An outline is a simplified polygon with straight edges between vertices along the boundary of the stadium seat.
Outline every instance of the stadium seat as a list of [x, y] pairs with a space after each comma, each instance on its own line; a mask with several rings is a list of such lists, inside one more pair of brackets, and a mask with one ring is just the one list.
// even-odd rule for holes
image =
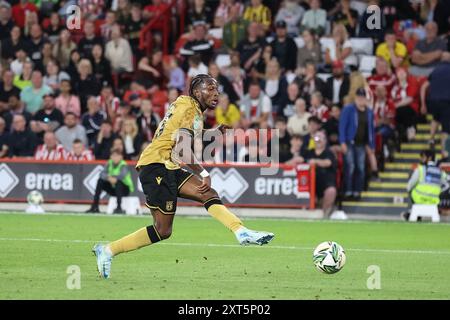
[[362, 16], [366, 10], [368, 6], [367, 3], [366, 3], [362, 1], [351, 1], [350, 6], [353, 9], [357, 11], [359, 16]]
[[374, 51], [372, 50], [374, 49], [373, 40], [370, 38], [350, 38], [351, 46], [352, 44], [353, 53], [358, 55], [362, 54], [367, 55], [372, 55]]
[[375, 67], [376, 65], [376, 56], [368, 55], [361, 55], [359, 58], [359, 71], [363, 73], [363, 74], [367, 73], [370, 75]]
[[[143, 212], [140, 203], [139, 197], [130, 196], [128, 197], [123, 197], [122, 200], [122, 208], [124, 208], [127, 215], [141, 215]], [[112, 214], [115, 209], [116, 209], [117, 205], [117, 198], [115, 197], [110, 197], [108, 202], [107, 213], [108, 214]]]
[[417, 221], [418, 217], [430, 217], [432, 222], [440, 222], [440, 218], [437, 205], [429, 205], [417, 204], [413, 204], [412, 207], [411, 213], [409, 217], [409, 221]]

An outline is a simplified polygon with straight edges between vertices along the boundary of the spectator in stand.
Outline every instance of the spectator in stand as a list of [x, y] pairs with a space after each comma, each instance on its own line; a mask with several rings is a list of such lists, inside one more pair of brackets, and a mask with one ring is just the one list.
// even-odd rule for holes
[[391, 70], [388, 63], [384, 58], [378, 57], [376, 61], [375, 73], [367, 78], [367, 82], [372, 92], [375, 91], [376, 87], [380, 85], [385, 87], [387, 91], [388, 96], [391, 96], [391, 92], [396, 82], [396, 76]]
[[[254, 79], [267, 80], [268, 78], [272, 78], [272, 80], [279, 80], [281, 73], [280, 67], [278, 62], [272, 55], [273, 50], [271, 45], [267, 44], [263, 49], [262, 53], [256, 61], [255, 61], [250, 73], [250, 77], [245, 80]], [[277, 68], [270, 68], [269, 74], [265, 74], [268, 70], [268, 66], [273, 60], [277, 61], [276, 62]], [[276, 65], [272, 63], [272, 66]]]
[[52, 54], [54, 58], [58, 61], [62, 70], [66, 69], [69, 65], [70, 61], [70, 55], [73, 50], [77, 49], [77, 45], [71, 40], [71, 36], [69, 30], [63, 29], [60, 33], [58, 39], [54, 45]]
[[122, 37], [120, 27], [117, 23], [112, 27], [111, 36], [111, 40], [107, 42], [105, 49], [105, 57], [110, 61], [113, 72], [120, 74], [124, 72], [133, 72], [133, 56], [129, 42], [124, 38]]
[[60, 110], [64, 115], [69, 112], [74, 113], [78, 117], [80, 117], [81, 113], [80, 101], [78, 97], [71, 92], [71, 82], [68, 80], [62, 80], [60, 87], [60, 92], [55, 101], [56, 108]]
[[114, 26], [117, 24], [116, 13], [110, 10], [106, 12], [104, 23], [103, 22], [100, 26], [100, 35], [102, 36], [104, 43], [105, 43], [109, 42], [112, 38], [112, 34]]
[[196, 21], [204, 21], [208, 26], [209, 27], [213, 25], [213, 18], [214, 14], [210, 6], [205, 4], [205, 0], [194, 0], [193, 5], [188, 8], [186, 16], [186, 25], [187, 27], [192, 26], [195, 22]]
[[323, 126], [323, 128], [326, 133], [328, 142], [328, 146], [332, 152], [336, 155], [341, 151], [339, 140], [339, 123], [341, 108], [336, 105], [332, 105], [330, 112], [330, 116], [326, 123]]
[[85, 128], [79, 124], [79, 119], [76, 114], [69, 112], [65, 114], [64, 121], [64, 126], [62, 126], [57, 130], [56, 130], [55, 134], [58, 140], [63, 146], [67, 150], [71, 150], [72, 145], [75, 140], [80, 140], [86, 147], [88, 142]]
[[221, 74], [219, 66], [214, 62], [211, 62], [209, 65], [208, 71], [207, 73], [211, 75], [214, 79], [216, 79], [219, 85], [219, 92], [227, 94], [227, 95], [229, 99], [232, 103], [236, 103], [239, 99], [239, 98], [232, 85], [228, 78]]
[[2, 1], [0, 5], [0, 40], [3, 40], [7, 38], [7, 36], [11, 31], [14, 28], [15, 24], [12, 18], [11, 10], [11, 6], [6, 2]]
[[74, 80], [72, 77], [74, 93], [80, 97], [81, 108], [82, 112], [86, 109], [86, 105], [87, 97], [91, 96], [95, 96], [100, 93], [101, 87], [94, 77], [92, 73], [92, 67], [91, 62], [87, 59], [82, 59], [78, 62], [77, 69], [78, 74]]
[[375, 145], [374, 116], [373, 111], [369, 108], [364, 88], [359, 88], [356, 93], [355, 102], [344, 107], [340, 116], [339, 129], [339, 140], [341, 144], [341, 148], [344, 155], [346, 172], [345, 179], [345, 198], [353, 198], [359, 199], [363, 190], [365, 178], [366, 145], [374, 151]]
[[277, 133], [279, 153], [279, 163], [283, 163], [287, 161], [292, 158], [292, 154], [290, 152], [291, 145], [290, 143], [291, 137], [287, 129], [287, 126], [286, 119], [287, 118], [278, 116], [275, 120], [275, 127], [278, 131]]
[[142, 56], [142, 52], [139, 48], [140, 35], [140, 31], [142, 30], [145, 25], [145, 20], [144, 22], [142, 11], [142, 7], [140, 3], [132, 2], [130, 9], [130, 14], [125, 23], [124, 22], [125, 28], [124, 32], [129, 42], [134, 56], [138, 57]]
[[19, 76], [23, 74], [23, 70], [24, 66], [27, 62], [31, 63], [31, 69], [29, 69], [28, 78], [27, 78], [28, 80], [31, 76], [31, 72], [33, 67], [33, 63], [32, 63], [30, 58], [27, 55], [25, 48], [18, 48], [18, 50], [15, 54], [16, 59], [12, 61], [10, 65], [10, 69], [14, 72], [15, 76], [19, 77]]
[[117, 136], [113, 131], [111, 122], [105, 120], [101, 125], [100, 130], [97, 135], [94, 147], [94, 154], [96, 159], [105, 159], [103, 160], [109, 159], [110, 155], [110, 151], [113, 145], [113, 143]]
[[39, 22], [39, 15], [35, 12], [27, 12], [25, 22], [25, 26], [23, 32], [24, 36], [28, 38], [30, 37], [30, 32], [33, 25], [40, 25]]
[[111, 151], [111, 157], [109, 159], [100, 175], [96, 188], [93, 202], [91, 206], [87, 211], [87, 213], [99, 213], [99, 202], [102, 191], [105, 191], [109, 194], [116, 197], [117, 201], [117, 206], [113, 213], [118, 214], [124, 214], [121, 204], [122, 197], [127, 196], [134, 191], [134, 186], [130, 170], [127, 164], [123, 159], [121, 152], [115, 149]]
[[323, 131], [319, 131], [313, 137], [315, 144], [314, 150], [309, 150], [304, 156], [305, 162], [316, 167], [316, 190], [317, 198], [321, 200], [323, 213], [325, 218], [329, 218], [330, 214], [332, 213], [337, 193], [336, 185], [337, 163], [335, 156], [327, 146], [327, 139], [325, 134]]
[[291, 37], [287, 35], [287, 25], [285, 21], [277, 21], [276, 24], [276, 34], [275, 38], [271, 43], [273, 50], [273, 55], [278, 61], [283, 72], [294, 72], [297, 66], [297, 60], [296, 62], [297, 54], [297, 46], [295, 42]]
[[243, 18], [251, 22], [255, 22], [261, 24], [266, 32], [268, 31], [271, 25], [272, 15], [270, 9], [266, 6], [262, 4], [262, 0], [251, 0], [250, 5], [246, 7], [244, 13]]
[[343, 61], [344, 64], [347, 69], [356, 69], [358, 62], [357, 57], [353, 53], [353, 49], [350, 40], [349, 41], [347, 30], [343, 24], [335, 24], [332, 33], [332, 37], [325, 47], [325, 61], [326, 65], [331, 66], [334, 61], [339, 60]]
[[366, 79], [362, 73], [358, 71], [355, 71], [350, 74], [350, 86], [349, 90], [348, 95], [344, 97], [343, 105], [346, 106], [345, 105], [353, 103], [355, 99], [356, 93], [357, 90], [362, 87], [366, 90], [368, 100], [370, 105], [372, 101], [373, 100], [371, 88], [370, 88]]
[[56, 60], [52, 59], [46, 65], [46, 73], [43, 79], [44, 85], [45, 85], [49, 86], [52, 90], [53, 92], [57, 92], [60, 90], [61, 82], [64, 80], [70, 81], [70, 76], [64, 71], [60, 71], [60, 68], [58, 63]]
[[165, 65], [165, 68], [168, 75], [168, 81], [169, 81], [167, 85], [168, 88], [175, 88], [180, 91], [184, 91], [185, 87], [185, 75], [183, 71], [179, 66], [177, 61], [174, 57], [170, 57], [169, 63]]
[[39, 145], [36, 150], [34, 157], [35, 160], [66, 160], [67, 156], [67, 152], [61, 144], [59, 144], [54, 132], [48, 131], [44, 134], [43, 144]]
[[313, 138], [316, 133], [320, 130], [322, 129], [323, 123], [319, 118], [315, 116], [312, 116], [308, 118], [308, 133], [304, 136], [303, 137], [303, 142], [301, 152], [302, 155], [306, 154], [309, 150], [313, 150], [315, 147], [315, 143]]
[[124, 143], [125, 148], [124, 153], [125, 151], [125, 159], [130, 160], [136, 160], [140, 153], [141, 147], [143, 141], [142, 137], [139, 133], [138, 127], [135, 119], [129, 117], [124, 120], [120, 134]]
[[16, 53], [19, 49], [23, 49], [25, 53], [27, 46], [27, 41], [22, 38], [21, 29], [16, 25], [14, 25], [9, 33], [10, 35], [9, 37], [5, 37], [1, 42], [1, 58], [8, 62], [12, 62], [16, 57]]
[[54, 99], [54, 95], [49, 93], [43, 96], [43, 104], [42, 108], [37, 111], [34, 115], [30, 124], [32, 131], [37, 134], [40, 140], [46, 131], [54, 131], [62, 125], [64, 121], [64, 117], [61, 111], [56, 108]]
[[59, 35], [62, 30], [64, 30], [59, 16], [57, 12], [51, 12], [49, 20], [49, 24], [44, 30], [45, 35], [52, 44], [54, 44], [58, 41]]
[[303, 7], [298, 4], [298, 1], [292, 0], [285, 0], [281, 3], [281, 7], [278, 11], [275, 18], [276, 23], [280, 21], [284, 21], [287, 25], [287, 31], [290, 37], [295, 37], [299, 35], [299, 26], [305, 11]]
[[348, 74], [344, 72], [344, 64], [339, 60], [335, 60], [332, 65], [332, 76], [328, 78], [326, 82], [324, 87], [324, 91], [325, 103], [329, 105], [336, 105], [343, 106], [344, 97], [348, 95], [350, 87], [350, 79]]
[[[153, 42], [155, 46], [160, 47], [162, 43], [162, 32], [164, 28], [165, 19], [171, 19], [171, 13], [169, 9], [168, 11], [169, 4], [162, 0], [152, 0], [152, 4], [144, 7], [143, 16], [144, 20], [149, 20], [147, 21], [153, 20], [153, 30], [152, 34], [153, 38]], [[148, 1], [142, 4], [145, 5], [149, 2]]]
[[358, 13], [356, 10], [352, 9], [350, 4], [351, 0], [340, 0], [340, 6], [339, 10], [333, 15], [331, 19], [333, 23], [333, 25], [338, 24], [343, 24], [347, 30], [350, 37], [356, 37], [356, 28], [358, 21]]
[[279, 106], [277, 110], [277, 114], [280, 116], [284, 116], [284, 117], [288, 118], [294, 115], [295, 111], [295, 104], [300, 95], [299, 87], [297, 83], [293, 82], [287, 86], [287, 90], [284, 90], [281, 94], [280, 102]]
[[[224, 24], [223, 29], [223, 44], [227, 50], [236, 50], [239, 43], [246, 38], [246, 33], [248, 28], [249, 22], [242, 17], [240, 13], [242, 6], [237, 3], [230, 7], [229, 21]], [[230, 1], [226, 0], [224, 1]]]
[[86, 19], [90, 19], [95, 20], [101, 18], [105, 9], [105, 1], [103, 0], [78, 0], [78, 6], [80, 7], [81, 11], [82, 17]]
[[421, 89], [422, 111], [424, 114], [426, 110], [433, 115], [433, 120], [431, 124], [431, 131], [430, 129], [431, 138], [429, 142], [430, 147], [434, 148], [435, 142], [435, 135], [438, 129], [439, 124], [442, 124], [441, 141], [442, 150], [445, 150], [445, 143], [450, 133], [450, 92], [449, 88], [450, 78], [450, 52], [445, 52], [442, 56], [442, 61], [438, 64], [430, 75], [427, 81]]
[[36, 135], [26, 126], [26, 121], [24, 116], [20, 114], [15, 114], [13, 117], [12, 127], [12, 131], [9, 137], [9, 143], [8, 145], [9, 149], [8, 153], [9, 157], [30, 157], [34, 156], [34, 152], [38, 144], [38, 139]]
[[0, 115], [5, 121], [6, 123], [6, 129], [8, 132], [11, 131], [11, 127], [13, 120], [14, 115], [18, 114], [24, 116], [24, 117], [26, 121], [26, 126], [28, 127], [30, 122], [32, 118], [31, 114], [25, 110], [24, 105], [20, 100], [18, 95], [11, 95], [8, 100], [8, 103], [5, 109]]
[[396, 69], [397, 83], [394, 87], [391, 94], [394, 100], [396, 110], [395, 113], [395, 118], [398, 131], [402, 142], [410, 141], [414, 139], [416, 130], [415, 129], [419, 113], [419, 104], [420, 88], [417, 79], [413, 76], [409, 75], [407, 69], [401, 67]]
[[143, 140], [147, 142], [151, 142], [158, 126], [161, 120], [160, 116], [152, 110], [152, 105], [150, 100], [144, 99], [141, 104], [141, 111], [136, 121], [138, 126], [139, 134], [143, 139]]
[[[396, 110], [394, 102], [391, 98], [387, 96], [386, 88], [382, 86], [378, 86], [374, 93], [374, 104], [373, 111], [374, 109], [375, 131], [376, 133], [381, 135], [382, 139], [383, 147], [383, 154], [386, 149], [388, 152], [388, 158], [393, 161], [393, 156], [395, 151], [395, 147], [396, 141], [395, 133], [396, 125], [395, 127]], [[400, 137], [403, 132], [399, 125]], [[399, 121], [405, 121], [404, 119]], [[401, 124], [403, 122], [397, 122]]]
[[30, 40], [28, 45], [29, 55], [35, 66], [43, 71], [44, 65], [43, 56], [42, 51], [44, 46], [48, 41], [44, 36], [40, 25], [36, 23], [31, 26], [30, 33]]
[[102, 86], [109, 85], [113, 84], [111, 72], [111, 65], [109, 61], [104, 57], [103, 51], [103, 47], [99, 44], [94, 44], [92, 50], [91, 59], [90, 59], [92, 66], [93, 71], [93, 75], [96, 81]]
[[102, 111], [95, 96], [90, 96], [87, 101], [87, 107], [88, 111], [84, 114], [81, 119], [81, 123], [83, 126], [85, 128], [88, 140], [88, 146], [93, 147], [97, 138], [97, 135], [100, 130], [102, 124], [107, 118], [106, 112]]
[[71, 150], [67, 155], [67, 160], [74, 161], [90, 161], [95, 160], [94, 156], [91, 150], [90, 149], [86, 149], [85, 146], [81, 140], [77, 139], [76, 138], [73, 142]]
[[247, 31], [247, 37], [238, 44], [237, 48], [237, 52], [239, 52], [240, 61], [242, 66], [246, 72], [249, 72], [255, 64], [259, 59], [266, 44], [265, 38], [259, 36], [258, 32], [258, 25], [255, 21], [249, 24]]
[[188, 58], [188, 62], [189, 68], [187, 72], [187, 76], [188, 76], [187, 82], [190, 83], [190, 79], [191, 79], [200, 74], [207, 74], [208, 72], [208, 68], [202, 61], [200, 56], [198, 55], [193, 55]]
[[113, 88], [109, 85], [102, 87], [100, 94], [97, 98], [98, 103], [102, 111], [106, 113], [109, 119], [114, 123], [114, 121], [116, 117], [119, 110], [120, 104], [120, 99], [114, 95], [114, 93]]
[[238, 100], [241, 100], [244, 95], [245, 87], [245, 82], [244, 84], [245, 76], [245, 71], [241, 67], [239, 53], [235, 51], [230, 54], [230, 59], [231, 61], [230, 65], [222, 69], [223, 73], [231, 83], [234, 90], [238, 96]]
[[291, 147], [290, 148], [290, 159], [285, 162], [286, 165], [296, 166], [296, 165], [304, 162], [304, 158], [302, 156], [302, 152], [304, 143], [303, 142], [303, 138], [299, 135], [295, 134], [291, 136], [290, 143]]
[[324, 82], [317, 76], [315, 64], [310, 62], [307, 62], [304, 74], [299, 79], [300, 94], [305, 100], [309, 104], [311, 96], [313, 92], [317, 91], [324, 92]]
[[302, 18], [301, 27], [303, 29], [310, 29], [314, 30], [315, 34], [322, 36], [325, 32], [327, 17], [327, 12], [321, 8], [321, 4], [320, 0], [309, 0], [310, 9], [306, 11]]
[[21, 92], [20, 96], [21, 100], [25, 103], [25, 106], [28, 111], [33, 114], [41, 108], [43, 100], [44, 95], [52, 93], [52, 89], [48, 86], [44, 84], [41, 71], [36, 70], [32, 72], [31, 79], [31, 86], [24, 88]]
[[416, 45], [411, 57], [412, 67], [411, 65], [410, 72], [411, 74], [417, 76], [426, 76], [430, 75], [436, 65], [441, 61], [443, 52], [445, 52], [447, 48], [445, 41], [437, 36], [438, 34], [438, 25], [434, 22], [428, 22], [425, 26], [426, 35], [425, 39], [419, 41]]
[[226, 93], [222, 93], [219, 97], [219, 101], [217, 106], [215, 109], [215, 117], [218, 125], [223, 125], [228, 126], [232, 128], [236, 128], [238, 127], [241, 115], [239, 109], [234, 103], [230, 102], [230, 99]]
[[94, 46], [96, 44], [103, 46], [103, 42], [104, 43], [102, 38], [96, 35], [95, 29], [95, 25], [94, 21], [90, 20], [86, 20], [84, 23], [83, 29], [84, 33], [84, 37], [80, 39], [79, 43], [78, 44], [78, 49], [81, 54], [83, 58], [90, 58], [91, 53]]
[[6, 125], [5, 121], [1, 116], [0, 118], [0, 158], [4, 158], [8, 155], [9, 145], [8, 147], [9, 139], [9, 134], [5, 129]]
[[[234, 0], [221, 0], [220, 3], [215, 12], [214, 19], [214, 28], [224, 28], [224, 26], [232, 20], [235, 15], [242, 16], [244, 8], [244, 5], [238, 1]], [[244, 31], [245, 33], [245, 28]]]
[[157, 88], [163, 88], [165, 84], [166, 80], [164, 72], [163, 61], [163, 54], [161, 50], [155, 50], [150, 57], [145, 56], [141, 58], [138, 64], [138, 73], [136, 79], [139, 83], [143, 85], [147, 88], [155, 87], [154, 91]]
[[308, 120], [312, 115], [307, 111], [306, 104], [305, 100], [301, 98], [297, 98], [295, 102], [295, 113], [288, 118], [287, 126], [288, 132], [292, 135], [296, 134], [303, 136], [308, 133]]
[[403, 65], [408, 64], [406, 59], [408, 52], [406, 46], [401, 42], [397, 40], [395, 32], [391, 29], [392, 30], [387, 30], [385, 35], [384, 42], [379, 44], [376, 50], [376, 56], [381, 57], [389, 63], [391, 67], [396, 68]]
[[317, 65], [321, 63], [323, 59], [322, 58], [321, 48], [320, 44], [316, 39], [314, 31], [306, 29], [302, 32], [303, 43], [304, 41], [304, 47], [298, 48], [297, 55], [297, 68], [296, 73], [299, 77], [303, 73], [307, 63], [309, 62], [315, 65]]
[[70, 54], [70, 58], [68, 67], [65, 69], [71, 78], [72, 81], [74, 81], [74, 79], [78, 79], [79, 76], [78, 71], [78, 64], [81, 60], [81, 56], [77, 49], [74, 49]]
[[242, 124], [245, 129], [249, 128], [251, 124], [259, 125], [263, 122], [267, 122], [272, 126], [272, 106], [270, 98], [267, 96], [261, 88], [259, 82], [252, 82], [249, 87], [248, 94], [245, 95], [241, 101], [241, 116]]
[[0, 84], [0, 115], [3, 111], [7, 111], [7, 106], [9, 99], [10, 96], [13, 95], [19, 96], [20, 94], [20, 89], [13, 85], [14, 73], [10, 70], [5, 70], [3, 73], [2, 77], [2, 81]]
[[12, 7], [12, 17], [16, 25], [18, 25], [22, 30], [25, 26], [25, 21], [27, 12], [33, 12], [38, 13], [38, 9], [35, 4], [32, 3], [28, 0], [20, 0], [20, 3], [17, 4]]
[[201, 20], [193, 22], [193, 32], [192, 36], [189, 41], [186, 42], [183, 48], [180, 49], [180, 53], [184, 60], [182, 67], [186, 73], [188, 69], [188, 58], [196, 54], [200, 55], [202, 62], [206, 65], [208, 65], [213, 55], [214, 51], [214, 41], [208, 36], [206, 22]]
[[323, 97], [320, 91], [315, 91], [311, 96], [309, 112], [314, 116], [315, 116], [319, 119], [324, 123], [329, 119], [329, 110], [327, 106], [323, 104]]

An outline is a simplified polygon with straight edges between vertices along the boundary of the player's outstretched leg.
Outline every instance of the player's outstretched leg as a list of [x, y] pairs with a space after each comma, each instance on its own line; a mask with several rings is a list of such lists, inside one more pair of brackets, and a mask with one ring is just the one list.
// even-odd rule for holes
[[179, 193], [180, 197], [185, 198], [199, 202], [203, 204], [210, 215], [220, 222], [234, 233], [237, 239], [241, 245], [250, 245], [248, 244], [264, 245], [270, 242], [274, 238], [274, 234], [269, 232], [251, 230], [245, 227], [240, 219], [225, 207], [214, 189], [211, 189], [207, 192], [202, 194], [197, 191], [197, 187], [201, 185], [201, 181], [193, 175], [182, 187]]
[[144, 227], [120, 239], [105, 245], [97, 244], [94, 246], [93, 251], [97, 260], [97, 266], [100, 276], [107, 279], [111, 274], [111, 266], [113, 257], [121, 253], [132, 251], [155, 243], [170, 237], [172, 231], [172, 227], [174, 215], [172, 214], [164, 214], [156, 209], [152, 209], [152, 213], [154, 221], [154, 224], [150, 226]]

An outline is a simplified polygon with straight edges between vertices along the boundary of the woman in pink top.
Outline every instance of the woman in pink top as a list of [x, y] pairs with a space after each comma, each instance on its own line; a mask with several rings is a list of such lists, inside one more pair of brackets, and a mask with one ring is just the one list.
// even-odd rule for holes
[[80, 102], [79, 98], [71, 93], [71, 84], [69, 80], [62, 80], [60, 87], [60, 94], [55, 100], [56, 107], [65, 115], [68, 111], [76, 114], [79, 118], [81, 113], [80, 106]]

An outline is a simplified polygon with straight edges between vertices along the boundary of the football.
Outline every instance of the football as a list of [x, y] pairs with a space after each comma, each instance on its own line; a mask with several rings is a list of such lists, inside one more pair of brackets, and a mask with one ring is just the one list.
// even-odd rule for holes
[[42, 193], [36, 190], [33, 190], [28, 194], [27, 199], [28, 204], [37, 206], [38, 205], [42, 204], [44, 200]]
[[319, 244], [316, 248], [313, 253], [313, 261], [317, 269], [322, 272], [328, 274], [333, 274], [341, 270], [345, 264], [346, 260], [345, 252], [342, 246], [335, 242], [331, 241], [327, 241]]

